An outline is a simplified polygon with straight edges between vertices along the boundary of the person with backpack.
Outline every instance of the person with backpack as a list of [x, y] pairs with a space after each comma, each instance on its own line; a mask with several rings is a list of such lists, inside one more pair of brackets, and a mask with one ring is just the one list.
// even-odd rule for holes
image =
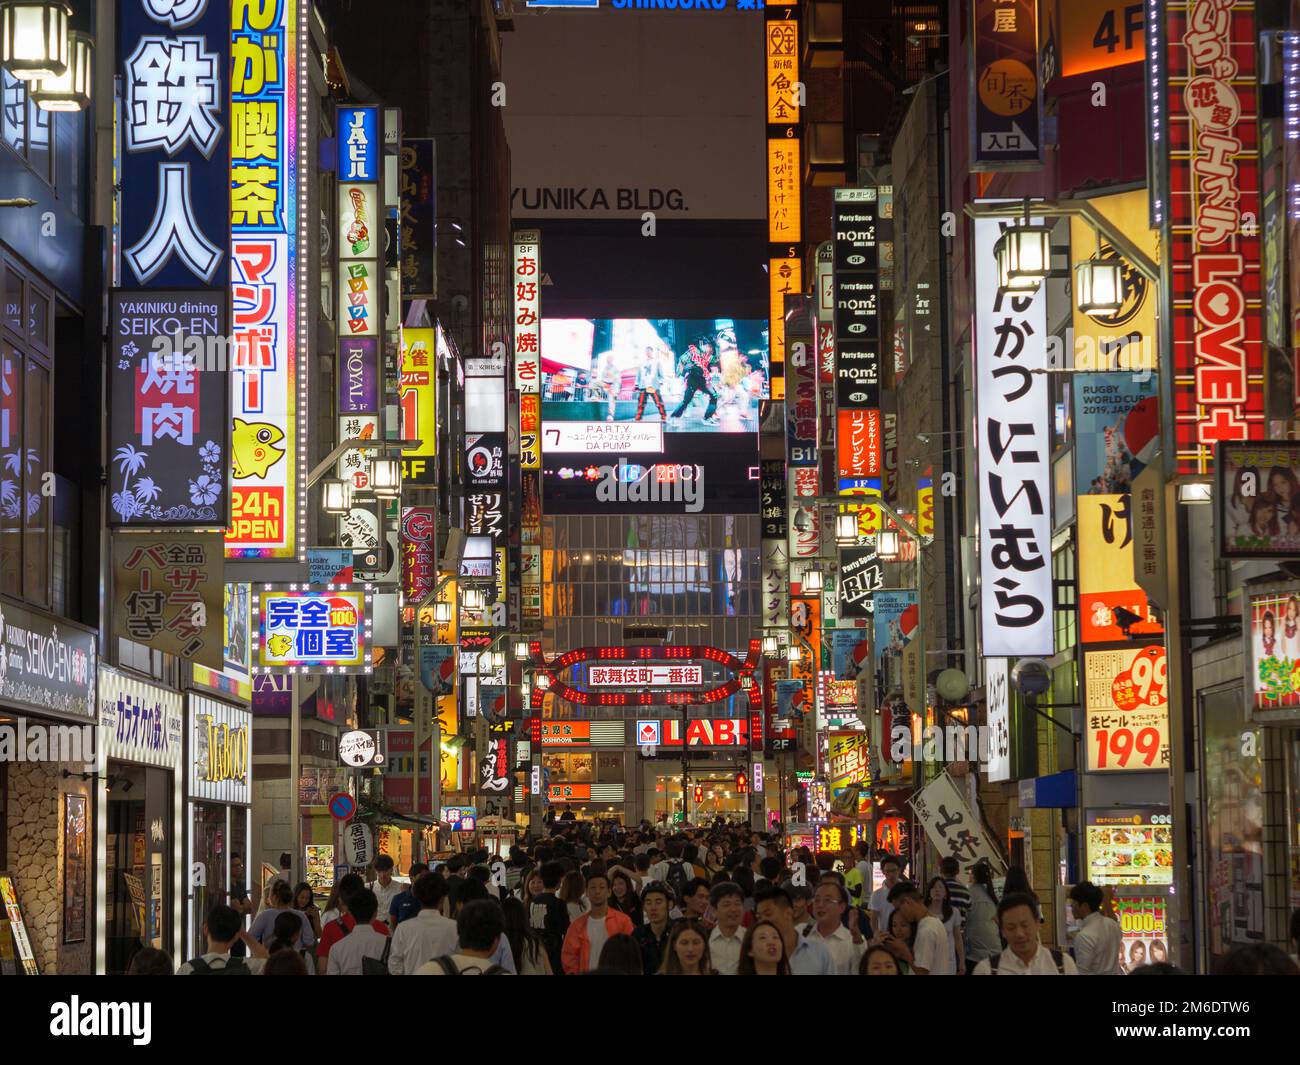
[[683, 860], [681, 843], [675, 842], [668, 845], [668, 860], [663, 864], [662, 882], [666, 883], [681, 898], [688, 883], [695, 878], [695, 871], [692, 865]]
[[[260, 973], [268, 952], [243, 929], [243, 914], [228, 905], [217, 904], [209, 913], [205, 922], [205, 931], [208, 949], [205, 953], [182, 964], [177, 971], [177, 975], [250, 975]], [[251, 957], [232, 957], [231, 948], [238, 941], [244, 943]]]
[[504, 918], [500, 904], [487, 898], [464, 903], [456, 921], [458, 940], [455, 952], [438, 956], [417, 969], [414, 975], [511, 975], [504, 967], [492, 963], [491, 959], [497, 952], [504, 933]]
[[330, 898], [334, 906], [328, 906], [323, 919], [322, 933], [317, 945], [316, 958], [318, 975], [326, 975], [329, 953], [333, 946], [351, 931], [356, 922], [349, 912], [349, 901], [356, 892], [364, 889], [364, 881], [360, 875], [349, 872], [339, 879]]
[[1059, 949], [1043, 947], [1040, 937], [1040, 925], [1035, 897], [1025, 893], [1011, 893], [1004, 896], [997, 908], [997, 917], [1000, 934], [1007, 944], [1006, 949], [980, 962], [975, 969], [974, 975], [1079, 975], [1078, 969], [1071, 957]]
[[366, 959], [380, 962], [386, 972], [392, 943], [386, 923], [375, 920], [379, 904], [375, 892], [363, 887], [349, 898], [347, 906], [354, 925], [346, 935], [332, 945], [328, 955], [326, 975], [357, 975], [368, 974], [369, 967], [364, 964]]

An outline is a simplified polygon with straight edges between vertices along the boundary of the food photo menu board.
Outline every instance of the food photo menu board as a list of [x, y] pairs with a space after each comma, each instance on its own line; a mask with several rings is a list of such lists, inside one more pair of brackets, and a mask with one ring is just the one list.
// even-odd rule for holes
[[1088, 879], [1099, 885], [1171, 885], [1173, 877], [1172, 826], [1167, 807], [1090, 809], [1086, 816]]

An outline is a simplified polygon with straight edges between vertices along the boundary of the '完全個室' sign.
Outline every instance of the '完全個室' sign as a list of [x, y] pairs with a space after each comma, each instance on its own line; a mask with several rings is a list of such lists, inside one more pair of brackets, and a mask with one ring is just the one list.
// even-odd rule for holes
[[277, 672], [358, 673], [371, 671], [371, 624], [369, 587], [311, 590], [267, 587], [255, 592], [257, 624], [252, 668], [254, 673]]

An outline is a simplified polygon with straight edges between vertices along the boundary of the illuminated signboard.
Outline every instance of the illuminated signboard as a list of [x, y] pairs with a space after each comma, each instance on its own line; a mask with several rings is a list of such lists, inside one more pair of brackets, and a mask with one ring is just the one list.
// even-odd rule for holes
[[1218, 481], [1214, 495], [1214, 504], [1219, 510], [1219, 553], [1226, 558], [1295, 558], [1300, 551], [1300, 443], [1293, 441], [1277, 441], [1258, 444], [1221, 444], [1218, 453]]
[[1166, 806], [1122, 809], [1090, 809], [1085, 812], [1088, 880], [1097, 885], [1170, 885], [1173, 880], [1172, 820]]
[[783, 363], [785, 351], [785, 314], [784, 299], [787, 294], [797, 295], [802, 291], [803, 279], [802, 260], [791, 251], [769, 258], [769, 284], [770, 346], [773, 369], [773, 378], [771, 386], [771, 399], [784, 399], [784, 379], [777, 377], [775, 367]]
[[879, 299], [878, 188], [835, 189], [833, 207], [833, 283], [836, 383], [837, 406], [840, 410], [880, 408], [880, 316]]
[[222, 629], [224, 597], [222, 537], [220, 533], [173, 534], [113, 537], [114, 600], [113, 605], [114, 630], [124, 637], [215, 671], [223, 668], [224, 660]]
[[1008, 218], [979, 218], [974, 221], [976, 419], [977, 423], [979, 522], [984, 549], [980, 554], [982, 653], [987, 656], [1051, 655], [1055, 647], [1052, 619], [1050, 435], [1047, 376], [1032, 371], [1046, 369], [1046, 294], [1043, 286], [1030, 296], [1004, 294], [999, 287], [993, 249]]
[[1037, 168], [1042, 162], [1041, 89], [1038, 74], [1037, 0], [976, 0], [971, 5], [973, 57], [970, 67], [972, 101], [971, 146], [971, 170], [992, 170]]
[[866, 732], [851, 731], [847, 732], [831, 732], [829, 736], [828, 783], [830, 794], [830, 811], [833, 816], [857, 819], [871, 814], [871, 798], [868, 789], [871, 785], [870, 758], [870, 738]]
[[[120, 5], [119, 54], [124, 97], [121, 102], [120, 223], [124, 276], [134, 286], [162, 288], [224, 286], [228, 280], [230, 220], [224, 209], [229, 197], [226, 159], [230, 149], [231, 110], [226, 78], [232, 59], [228, 9], [221, 4], [187, 4], [183, 17], [155, 0], [125, 0]], [[242, 58], [236, 55], [235, 81], [241, 78]]]
[[402, 335], [399, 403], [401, 419], [400, 437], [405, 440], [421, 440], [420, 446], [402, 451], [403, 480], [416, 484], [431, 484], [437, 481], [437, 468], [432, 460], [436, 454], [437, 437], [436, 408], [437, 367], [435, 329], [406, 329]]
[[[747, 746], [749, 741], [748, 719], [741, 717], [734, 719], [690, 719], [685, 724], [685, 746], [693, 747], [704, 746], [717, 746], [724, 747]], [[658, 745], [670, 747], [683, 747], [683, 723], [680, 718], [665, 718], [660, 720], [661, 736]]]
[[592, 687], [613, 686], [639, 686], [648, 685], [656, 687], [700, 686], [703, 682], [703, 668], [696, 665], [672, 666], [657, 665], [635, 666], [594, 666], [589, 666], [588, 679]]
[[[541, 405], [545, 451], [618, 450], [662, 451], [662, 433], [703, 432], [756, 433], [760, 402], [768, 396], [768, 350], [764, 322], [717, 317], [697, 319], [543, 319], [541, 325]], [[581, 425], [581, 439], [559, 435], [565, 422]]]
[[1213, 472], [1214, 446], [1220, 441], [1261, 440], [1265, 430], [1260, 222], [1265, 215], [1260, 201], [1255, 4], [1244, 2], [1208, 4], [1205, 0], [1166, 0], [1162, 25], [1153, 19], [1153, 81], [1157, 82], [1154, 122], [1168, 182], [1157, 190], [1155, 214], [1166, 226], [1165, 264], [1172, 299], [1172, 395], [1173, 441], [1179, 474], [1204, 476]]
[[563, 783], [549, 785], [547, 796], [548, 802], [566, 802], [572, 800], [591, 800], [591, 784], [579, 784]]
[[337, 175], [341, 182], [378, 182], [379, 149], [378, 124], [378, 107], [340, 107], [338, 111], [338, 150]]
[[839, 409], [837, 413], [838, 424], [837, 447], [837, 471], [843, 489], [843, 479], [880, 478], [882, 471], [881, 420], [879, 410], [851, 409]]
[[437, 516], [435, 508], [427, 507], [402, 507], [400, 524], [401, 562], [401, 582], [403, 601], [408, 604], [418, 605], [435, 590], [437, 579], [437, 565], [435, 537]]
[[441, 807], [439, 820], [448, 824], [452, 832], [471, 832], [476, 830], [477, 810], [473, 807]]
[[557, 421], [543, 423], [541, 436], [542, 446], [547, 454], [586, 453], [608, 453], [617, 455], [631, 453], [663, 452], [664, 425], [658, 423]]
[[1066, 77], [1142, 61], [1144, 57], [1144, 34], [1143, 3], [1128, 0], [1061, 0], [1059, 7], [1061, 74]]
[[238, 448], [233, 457], [236, 478], [261, 461], [263, 447], [237, 430], [232, 442], [228, 437], [230, 401], [225, 363], [228, 303], [226, 291], [159, 290], [111, 292], [110, 296], [111, 376], [110, 461], [110, 523], [120, 526], [155, 527], [178, 525], [224, 529], [229, 515], [229, 443]]
[[768, 125], [782, 125], [798, 122], [800, 107], [795, 95], [795, 87], [798, 80], [798, 21], [793, 19], [779, 19], [766, 22], [767, 119]]
[[[550, 679], [549, 693], [557, 698], [580, 705], [612, 706], [706, 704], [728, 699], [742, 691], [742, 681], [751, 677], [761, 660], [761, 640], [750, 640], [747, 656], [743, 660], [727, 651], [705, 645], [641, 646], [593, 646], [568, 651], [547, 663], [542, 656], [539, 642], [530, 643], [532, 662]], [[643, 688], [637, 691], [589, 691], [577, 688], [560, 679], [558, 674], [576, 666], [593, 661], [601, 665], [651, 662], [649, 661], [688, 662], [699, 659], [710, 661], [736, 673], [733, 678], [705, 691], [677, 691], [670, 688]], [[756, 707], [762, 699], [757, 683], [748, 688], [751, 705]], [[535, 687], [532, 696], [532, 707], [539, 708], [543, 699], [543, 690]]]
[[765, 9], [764, 111], [767, 146], [766, 154], [769, 280], [769, 330], [773, 369], [771, 399], [785, 398], [785, 380], [775, 370], [785, 359], [785, 294], [802, 292], [802, 195], [801, 138], [802, 100], [799, 72], [799, 4], [791, 3], [778, 8], [768, 4]]
[[1166, 900], [1163, 896], [1141, 896], [1116, 892], [1112, 898], [1122, 934], [1119, 961], [1120, 971], [1126, 975], [1144, 964], [1169, 961]]
[[369, 588], [331, 588], [323, 590], [307, 590], [292, 586], [281, 588], [265, 585], [255, 593], [258, 624], [254, 635], [253, 673], [279, 672], [366, 673], [371, 672], [371, 625]]
[[1146, 647], [1084, 652], [1084, 677], [1086, 694], [1087, 766], [1088, 771], [1166, 771], [1170, 764], [1166, 678], [1166, 653], [1162, 643]]
[[1137, 584], [1134, 574], [1132, 495], [1089, 495], [1077, 496], [1079, 545], [1078, 552], [1079, 639], [1081, 643], [1117, 642], [1140, 636], [1158, 636], [1164, 632], [1160, 623], [1152, 619], [1146, 594]]
[[541, 404], [540, 395], [533, 393], [524, 393], [519, 396], [520, 468], [525, 471], [541, 469], [542, 441]]
[[1260, 591], [1249, 595], [1243, 612], [1245, 636], [1251, 677], [1247, 687], [1247, 701], [1252, 721], [1290, 721], [1300, 718], [1300, 588], [1285, 587]]
[[549, 721], [543, 720], [540, 727], [540, 745], [548, 746], [588, 745], [591, 741], [590, 722]]
[[521, 393], [538, 393], [541, 389], [541, 336], [540, 295], [541, 277], [539, 253], [539, 230], [519, 230], [514, 233], [513, 243], [514, 353], [514, 373], [515, 389]]
[[188, 715], [191, 740], [190, 751], [189, 795], [194, 798], [246, 805], [251, 802], [251, 757], [252, 715], [249, 711], [191, 693], [188, 697]]
[[308, 8], [299, 0], [266, 5], [233, 4], [231, 32], [233, 60], [231, 170], [213, 198], [230, 204], [232, 324], [232, 458], [235, 463], [231, 495], [231, 522], [225, 545], [228, 557], [304, 557], [306, 508], [299, 505], [306, 492], [306, 438], [299, 430], [298, 412], [306, 406], [307, 375], [298, 348], [306, 343], [307, 325], [298, 290], [305, 291], [307, 273], [305, 199], [299, 187], [299, 168], [306, 163], [306, 44]]

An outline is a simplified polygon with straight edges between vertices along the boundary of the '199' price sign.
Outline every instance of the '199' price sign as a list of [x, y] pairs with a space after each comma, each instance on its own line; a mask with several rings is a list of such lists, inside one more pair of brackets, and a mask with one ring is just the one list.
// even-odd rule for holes
[[1087, 653], [1085, 664], [1085, 681], [1087, 692], [1088, 764], [1089, 771], [1140, 771], [1166, 769], [1169, 763], [1168, 738], [1167, 666], [1164, 646], [1152, 645], [1139, 648]]

